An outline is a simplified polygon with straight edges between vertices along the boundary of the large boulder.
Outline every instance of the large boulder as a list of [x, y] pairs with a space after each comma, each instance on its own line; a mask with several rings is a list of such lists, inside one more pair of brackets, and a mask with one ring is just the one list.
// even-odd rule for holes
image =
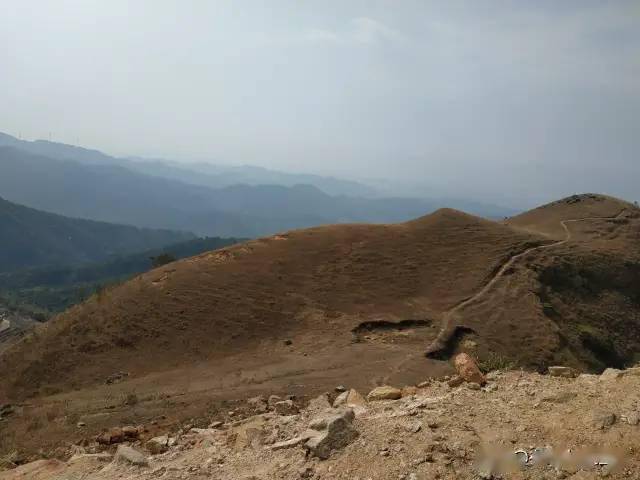
[[321, 459], [325, 459], [329, 458], [332, 452], [341, 449], [345, 447], [358, 437], [359, 434], [352, 424], [355, 416], [353, 410], [347, 409], [340, 412], [319, 417], [313, 420], [309, 425], [310, 429], [304, 435], [311, 437], [305, 442], [305, 447], [312, 455]]
[[388, 386], [383, 386], [374, 388], [367, 396], [367, 400], [371, 401], [388, 400], [396, 400], [402, 398], [402, 391], [394, 387]]
[[474, 359], [466, 353], [459, 353], [454, 360], [454, 364], [459, 376], [467, 382], [483, 385], [487, 382]]

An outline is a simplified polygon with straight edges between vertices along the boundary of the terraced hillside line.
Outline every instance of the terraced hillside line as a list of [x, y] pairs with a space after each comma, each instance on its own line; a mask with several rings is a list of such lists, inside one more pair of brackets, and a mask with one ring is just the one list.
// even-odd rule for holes
[[454, 321], [457, 314], [466, 307], [482, 299], [491, 289], [517, 261], [533, 252], [560, 246], [569, 242], [572, 238], [572, 234], [568, 226], [569, 223], [573, 223], [585, 221], [604, 220], [614, 220], [619, 218], [628, 210], [624, 208], [617, 215], [610, 217], [590, 217], [584, 218], [563, 220], [560, 222], [567, 236], [562, 240], [548, 244], [533, 247], [513, 256], [498, 270], [496, 274], [481, 290], [471, 297], [457, 305], [443, 315], [443, 325], [437, 337], [427, 348], [425, 352], [426, 357], [436, 357], [445, 350], [455, 334], [458, 323]]

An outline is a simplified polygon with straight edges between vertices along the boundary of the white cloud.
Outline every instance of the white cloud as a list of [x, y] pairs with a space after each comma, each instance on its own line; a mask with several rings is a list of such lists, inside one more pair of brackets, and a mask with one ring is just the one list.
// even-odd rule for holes
[[368, 17], [359, 17], [351, 20], [348, 27], [341, 31], [314, 28], [307, 31], [303, 38], [309, 41], [318, 43], [369, 44], [374, 44], [382, 42], [393, 43], [402, 43], [407, 40], [406, 36], [399, 31], [390, 27], [379, 21]]
[[380, 41], [401, 42], [405, 40], [404, 35], [380, 22], [367, 17], [362, 17], [352, 20], [353, 29], [352, 34], [353, 39], [361, 43], [374, 43]]

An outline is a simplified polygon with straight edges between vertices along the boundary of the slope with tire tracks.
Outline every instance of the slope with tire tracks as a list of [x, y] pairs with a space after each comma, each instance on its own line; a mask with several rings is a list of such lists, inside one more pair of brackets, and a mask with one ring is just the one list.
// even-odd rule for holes
[[458, 325], [459, 312], [470, 305], [481, 300], [516, 262], [534, 252], [560, 246], [569, 242], [572, 238], [572, 234], [568, 226], [569, 223], [600, 220], [614, 220], [619, 218], [628, 210], [624, 207], [617, 215], [608, 217], [588, 217], [584, 218], [563, 220], [560, 222], [567, 236], [562, 240], [548, 244], [533, 247], [513, 256], [498, 270], [496, 274], [478, 293], [466, 300], [460, 303], [444, 314], [441, 329], [435, 340], [428, 346], [425, 352], [425, 356], [431, 358], [438, 358], [447, 347], [454, 336]]

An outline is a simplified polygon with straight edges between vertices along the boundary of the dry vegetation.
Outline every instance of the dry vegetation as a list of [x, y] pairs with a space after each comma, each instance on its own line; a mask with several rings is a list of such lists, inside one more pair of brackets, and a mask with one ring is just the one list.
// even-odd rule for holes
[[[167, 265], [108, 290], [61, 315], [0, 356], [0, 400], [26, 406], [20, 414], [0, 423], [0, 453], [16, 450], [33, 453], [42, 444], [53, 450], [62, 440], [76, 440], [116, 424], [155, 422], [159, 429], [205, 415], [222, 415], [243, 399], [259, 393], [294, 394], [303, 399], [344, 382], [364, 391], [383, 382], [402, 385], [449, 372], [448, 356], [461, 349], [475, 353], [487, 370], [512, 366], [539, 369], [551, 364], [568, 364], [583, 370], [601, 370], [607, 365], [628, 365], [639, 350], [640, 219], [636, 207], [606, 196], [583, 196], [563, 200], [499, 224], [447, 209], [402, 225], [340, 225], [301, 230], [241, 244]], [[424, 359], [424, 348], [437, 336], [445, 313], [482, 289], [511, 257], [532, 247], [559, 241], [564, 231], [559, 221], [586, 218], [593, 220], [568, 224], [573, 237], [570, 242], [534, 252], [515, 263], [480, 300], [466, 306], [456, 317], [457, 336], [442, 360]], [[117, 371], [130, 374], [119, 383], [104, 384]], [[88, 423], [84, 430], [78, 431], [77, 421]]]

